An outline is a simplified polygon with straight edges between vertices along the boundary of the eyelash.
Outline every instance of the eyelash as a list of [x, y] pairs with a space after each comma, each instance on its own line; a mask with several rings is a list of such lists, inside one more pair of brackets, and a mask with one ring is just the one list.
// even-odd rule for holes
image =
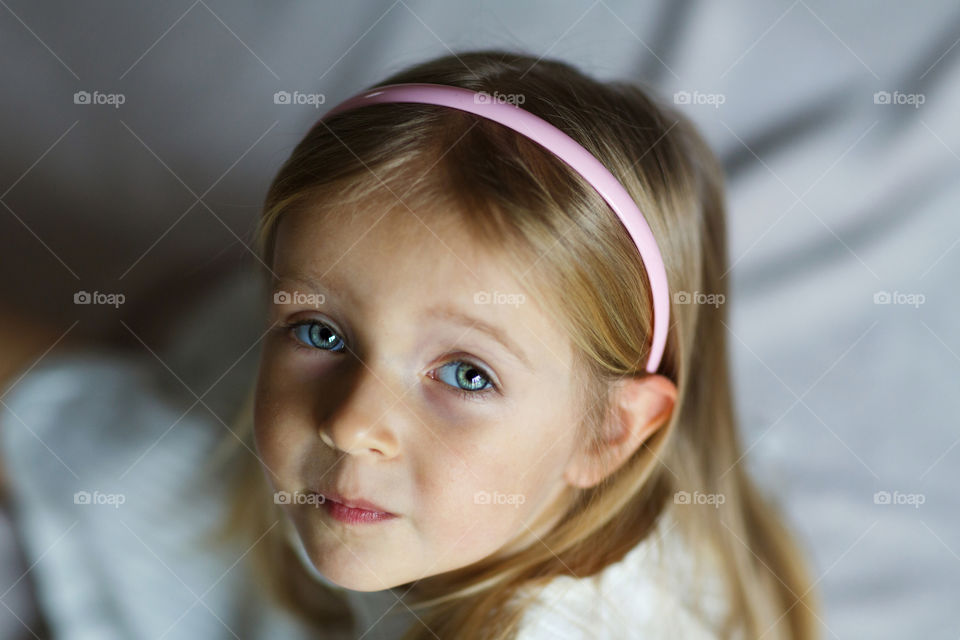
[[[477, 369], [490, 385], [486, 390], [470, 391], [459, 388], [440, 381], [448, 389], [462, 398], [469, 401], [484, 401], [489, 394], [501, 392], [499, 388], [494, 382], [492, 376], [488, 374], [485, 368], [470, 359], [459, 358], [445, 362], [442, 366], [446, 366], [455, 363], [469, 365]], [[322, 349], [306, 346], [293, 334], [294, 329], [306, 325], [317, 325], [328, 326], [323, 323], [315, 320], [296, 320], [280, 324], [279, 330], [292, 338], [295, 349], [313, 352], [325, 351]], [[341, 353], [342, 351], [328, 351], [332, 353]]]

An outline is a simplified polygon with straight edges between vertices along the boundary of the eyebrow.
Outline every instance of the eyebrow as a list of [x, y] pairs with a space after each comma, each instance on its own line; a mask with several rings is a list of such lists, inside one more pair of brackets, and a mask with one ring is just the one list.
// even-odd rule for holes
[[322, 283], [318, 280], [308, 275], [296, 274], [289, 274], [291, 275], [276, 276], [272, 278], [271, 287], [276, 288], [282, 285], [300, 285], [305, 287], [316, 293], [331, 293], [340, 298], [351, 298], [348, 291], [333, 282], [326, 282]]
[[[529, 359], [522, 349], [514, 342], [506, 334], [501, 328], [458, 310], [445, 307], [431, 307], [425, 315], [470, 329], [481, 331], [496, 341], [511, 355], [521, 363], [529, 370], [533, 369]], [[273, 286], [286, 283], [303, 285], [310, 288], [315, 292], [331, 292], [340, 297], [351, 297], [344, 288], [336, 286], [332, 283], [322, 283], [308, 275], [298, 274], [291, 274], [284, 276], [278, 276], [273, 279]]]
[[433, 307], [426, 312], [428, 316], [433, 317], [485, 333], [496, 341], [531, 371], [532, 367], [528, 358], [515, 342], [509, 339], [505, 332], [499, 327], [488, 323], [480, 319], [459, 311], [443, 307]]

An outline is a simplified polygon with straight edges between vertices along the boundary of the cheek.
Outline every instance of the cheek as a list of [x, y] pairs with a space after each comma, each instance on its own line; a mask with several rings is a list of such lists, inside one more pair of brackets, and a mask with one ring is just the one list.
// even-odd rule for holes
[[[441, 564], [454, 563], [458, 567], [480, 560], [500, 548], [514, 533], [518, 526], [516, 509], [500, 504], [491, 504], [490, 497], [494, 494], [488, 482], [481, 481], [471, 478], [447, 478], [446, 489], [425, 493], [425, 507], [417, 519], [416, 525], [423, 537], [429, 539], [429, 545]], [[446, 558], [442, 563], [439, 558]]]
[[422, 532], [431, 538], [438, 552], [463, 561], [478, 560], [495, 551], [516, 536], [527, 532], [523, 524], [531, 522], [562, 481], [563, 468], [571, 441], [561, 435], [559, 418], [543, 413], [528, 415], [518, 412], [500, 424], [483, 427], [480, 435], [445, 440], [447, 446], [436, 441], [421, 459], [425, 461], [417, 478]]
[[303, 449], [304, 441], [307, 436], [307, 429], [296, 426], [306, 424], [297, 416], [298, 406], [288, 386], [275, 383], [282, 378], [271, 373], [270, 369], [261, 368], [256, 387], [253, 412], [254, 424], [254, 436], [257, 452], [261, 459], [274, 473], [281, 474], [293, 464], [293, 452]]

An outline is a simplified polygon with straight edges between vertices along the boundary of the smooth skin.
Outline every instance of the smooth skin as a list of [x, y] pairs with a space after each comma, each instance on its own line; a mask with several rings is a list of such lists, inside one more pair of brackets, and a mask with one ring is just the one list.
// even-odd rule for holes
[[[359, 591], [375, 591], [437, 576], [533, 542], [561, 516], [560, 505], [574, 487], [591, 487], [626, 461], [639, 446], [668, 421], [677, 393], [671, 380], [658, 375], [624, 379], [617, 390], [615, 410], [600, 453], [592, 453], [574, 434], [584, 408], [576, 404], [572, 343], [527, 294], [523, 303], [477, 303], [476, 293], [524, 294], [525, 288], [448, 217], [416, 214], [401, 206], [387, 210], [371, 207], [330, 217], [290, 212], [280, 223], [275, 244], [275, 291], [283, 295], [271, 306], [269, 322], [276, 325], [263, 342], [255, 405], [256, 444], [272, 489], [302, 495], [330, 490], [371, 501], [399, 517], [374, 524], [344, 524], [314, 503], [282, 504], [317, 569], [336, 584]], [[461, 313], [502, 329], [506, 346], [486, 333], [443, 317], [441, 310]]]

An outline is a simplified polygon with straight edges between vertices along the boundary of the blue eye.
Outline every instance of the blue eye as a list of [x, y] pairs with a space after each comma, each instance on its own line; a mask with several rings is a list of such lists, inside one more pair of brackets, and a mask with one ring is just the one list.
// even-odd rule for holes
[[345, 347], [342, 340], [334, 331], [324, 324], [310, 320], [297, 322], [288, 325], [293, 334], [297, 340], [307, 346], [300, 348], [311, 348], [335, 352], [342, 351]]
[[[453, 388], [464, 396], [475, 396], [482, 395], [486, 392], [495, 389], [489, 375], [481, 368], [468, 361], [454, 360], [438, 368], [442, 373], [436, 377]], [[445, 371], [451, 371], [453, 375], [444, 375]]]

